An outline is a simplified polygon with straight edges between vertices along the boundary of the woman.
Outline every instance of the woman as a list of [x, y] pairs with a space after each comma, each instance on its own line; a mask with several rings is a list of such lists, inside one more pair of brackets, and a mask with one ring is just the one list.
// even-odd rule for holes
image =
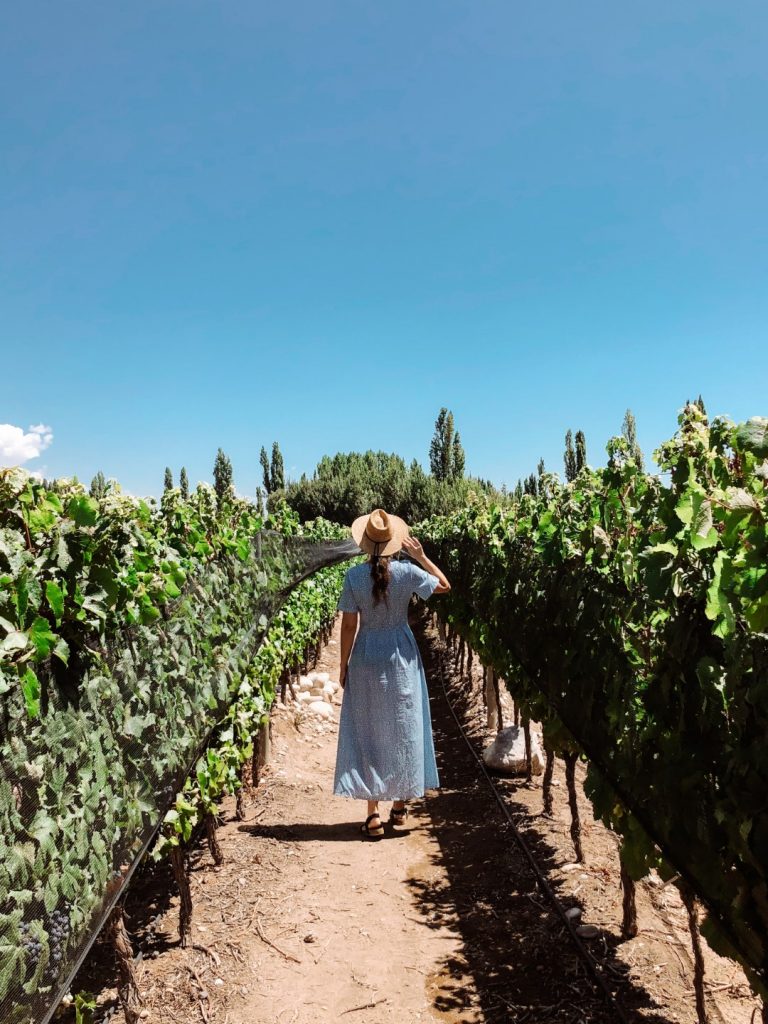
[[[381, 837], [384, 830], [378, 807], [379, 800], [394, 800], [389, 820], [395, 829], [405, 828], [407, 816], [405, 801], [439, 785], [425, 676], [417, 645], [408, 623], [408, 607], [413, 593], [425, 598], [450, 591], [450, 584], [442, 571], [425, 556], [421, 543], [410, 536], [406, 522], [379, 509], [354, 521], [351, 532], [358, 546], [370, 556], [368, 562], [348, 569], [339, 603], [342, 612], [340, 681], [344, 691], [341, 713], [334, 787], [334, 794], [367, 801], [367, 818], [360, 831], [368, 838]], [[401, 548], [420, 565], [390, 560]]]

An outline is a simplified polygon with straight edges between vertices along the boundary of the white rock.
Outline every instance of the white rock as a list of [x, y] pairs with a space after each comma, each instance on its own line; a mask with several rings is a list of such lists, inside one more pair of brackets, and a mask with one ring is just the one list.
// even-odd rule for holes
[[325, 672], [315, 672], [314, 676], [317, 681], [323, 684], [327, 683], [330, 679], [329, 673]]
[[329, 719], [333, 716], [333, 711], [331, 706], [323, 700], [317, 700], [308, 704], [308, 710], [321, 717]]
[[[483, 759], [486, 765], [495, 770], [509, 774], [524, 774], [526, 770], [525, 741], [522, 727], [512, 726], [502, 729], [483, 752]], [[543, 772], [544, 762], [544, 757], [537, 735], [531, 732], [531, 751], [532, 773], [537, 776]]]
[[306, 691], [311, 690], [313, 686], [313, 682], [312, 678], [308, 676], [302, 675], [300, 678], [299, 686], [302, 691]]
[[297, 701], [303, 704], [311, 702], [316, 699], [314, 695], [309, 691], [300, 691], [297, 695]]

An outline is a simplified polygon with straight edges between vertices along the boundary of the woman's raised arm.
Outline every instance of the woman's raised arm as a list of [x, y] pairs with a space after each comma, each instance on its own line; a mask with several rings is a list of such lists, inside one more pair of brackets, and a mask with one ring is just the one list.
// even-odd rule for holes
[[451, 585], [446, 576], [440, 568], [425, 555], [421, 542], [412, 536], [408, 536], [403, 541], [403, 548], [409, 556], [419, 563], [424, 570], [435, 576], [439, 580], [438, 585], [435, 589], [434, 594], [443, 594], [451, 591]]

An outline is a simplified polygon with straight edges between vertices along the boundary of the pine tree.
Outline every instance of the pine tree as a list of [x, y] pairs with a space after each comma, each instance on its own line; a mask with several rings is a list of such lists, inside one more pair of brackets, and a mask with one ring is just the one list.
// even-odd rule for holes
[[538, 486], [536, 474], [531, 473], [526, 479], [523, 486], [525, 494], [531, 495], [535, 497], [538, 493]]
[[522, 480], [518, 478], [514, 491], [514, 496], [517, 503], [522, 499], [524, 493]]
[[699, 394], [695, 404], [697, 405], [703, 415], [707, 418], [707, 413], [705, 405], [701, 394]]
[[271, 484], [271, 475], [269, 458], [266, 449], [262, 446], [260, 453], [260, 461], [263, 477], [263, 486], [266, 493], [268, 494], [272, 491]]
[[451, 479], [463, 479], [465, 468], [465, 453], [460, 438], [460, 434], [457, 430], [453, 440], [452, 452]]
[[99, 470], [94, 477], [91, 483], [89, 492], [91, 497], [98, 499], [102, 498], [106, 492], [106, 480], [103, 472]]
[[284, 468], [284, 460], [277, 441], [273, 442], [270, 470], [270, 488], [271, 492], [284, 489], [285, 485]]
[[566, 482], [570, 482], [574, 480], [577, 474], [576, 461], [576, 453], [574, 449], [572, 432], [570, 429], [566, 432], [565, 439], [564, 464]]
[[583, 431], [579, 430], [576, 434], [575, 439], [575, 460], [576, 474], [580, 473], [587, 465], [587, 459], [586, 440]]
[[173, 477], [171, 469], [168, 467], [166, 467], [164, 477], [164, 492], [170, 491], [173, 487]]
[[622, 434], [628, 443], [631, 457], [634, 458], [640, 472], [643, 472], [644, 466], [643, 454], [637, 441], [636, 426], [635, 418], [631, 410], [627, 408], [622, 426]]
[[214, 480], [214, 487], [220, 506], [225, 499], [231, 496], [233, 488], [233, 478], [231, 461], [226, 455], [220, 447], [217, 453], [213, 472]]
[[443, 481], [451, 478], [453, 459], [454, 422], [453, 415], [447, 408], [443, 407], [439, 413], [435, 425], [435, 431], [431, 442], [429, 455], [431, 472], [435, 479]]
[[186, 501], [189, 497], [189, 485], [187, 472], [185, 467], [182, 467], [180, 472], [179, 481], [179, 485], [182, 498]]

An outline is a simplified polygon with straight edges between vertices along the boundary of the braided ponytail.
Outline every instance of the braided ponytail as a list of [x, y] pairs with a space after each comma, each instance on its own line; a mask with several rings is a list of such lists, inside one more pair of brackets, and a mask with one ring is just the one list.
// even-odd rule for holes
[[387, 600], [387, 591], [390, 578], [389, 567], [390, 556], [371, 555], [371, 574], [373, 581], [372, 591], [374, 600], [374, 605], [378, 605], [382, 599]]

